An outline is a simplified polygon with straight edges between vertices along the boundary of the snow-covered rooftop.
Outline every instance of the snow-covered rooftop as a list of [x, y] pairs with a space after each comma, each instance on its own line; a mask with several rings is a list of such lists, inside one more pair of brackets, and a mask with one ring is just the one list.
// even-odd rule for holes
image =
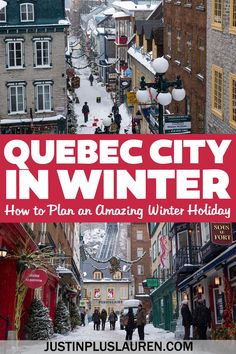
[[112, 5], [115, 7], [118, 7], [125, 10], [132, 11], [152, 11], [158, 6], [155, 4], [139, 4], [141, 5], [136, 4], [132, 1], [114, 1]]
[[116, 11], [113, 7], [106, 9], [103, 13], [104, 15], [109, 16], [113, 15]]
[[150, 61], [147, 60], [146, 56], [141, 53], [141, 52], [137, 50], [133, 47], [132, 47], [128, 49], [128, 54], [134, 58], [141, 64], [145, 67], [152, 73], [155, 75], [156, 73], [152, 66]]
[[1, 119], [0, 121], [0, 125], [8, 124], [27, 123], [34, 122], [32, 123], [47, 121], [56, 121], [62, 119], [67, 119], [62, 115], [57, 115], [55, 116], [47, 117], [33, 118], [33, 120], [30, 118], [26, 118], [8, 119]]
[[120, 11], [118, 12], [117, 12], [113, 14], [113, 18], [117, 18], [130, 17], [130, 15], [123, 12], [124, 11]]

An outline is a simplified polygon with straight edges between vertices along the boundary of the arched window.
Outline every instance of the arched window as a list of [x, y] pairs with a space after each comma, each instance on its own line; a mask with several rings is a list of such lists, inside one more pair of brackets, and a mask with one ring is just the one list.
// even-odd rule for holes
[[20, 14], [21, 22], [25, 22], [34, 21], [34, 5], [31, 3], [24, 3], [20, 5]]

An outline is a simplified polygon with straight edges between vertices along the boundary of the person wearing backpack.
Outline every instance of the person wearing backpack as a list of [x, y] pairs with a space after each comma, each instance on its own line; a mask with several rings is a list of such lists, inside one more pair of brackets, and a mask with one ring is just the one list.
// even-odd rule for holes
[[135, 324], [134, 319], [133, 309], [130, 307], [128, 311], [128, 313], [124, 318], [124, 324], [126, 333], [126, 337], [125, 340], [132, 340], [132, 336], [135, 328]]

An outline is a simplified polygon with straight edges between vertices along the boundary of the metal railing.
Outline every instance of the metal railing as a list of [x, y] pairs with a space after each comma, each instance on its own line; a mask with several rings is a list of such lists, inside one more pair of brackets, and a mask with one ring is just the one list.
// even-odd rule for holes
[[201, 248], [200, 246], [190, 246], [192, 247], [187, 247], [179, 249], [176, 254], [173, 258], [173, 271], [174, 273], [181, 269], [183, 266], [188, 267], [186, 266], [198, 265], [202, 263], [202, 259]]

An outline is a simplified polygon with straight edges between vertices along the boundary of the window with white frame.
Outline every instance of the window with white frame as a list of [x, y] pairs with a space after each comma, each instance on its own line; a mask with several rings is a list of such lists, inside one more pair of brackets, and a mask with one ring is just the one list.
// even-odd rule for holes
[[137, 248], [137, 257], [142, 257], [143, 255], [143, 248]]
[[14, 41], [11, 41], [7, 42], [7, 57], [8, 55], [7, 66], [9, 68], [22, 68], [23, 66], [23, 45], [22, 41], [12, 40]]
[[139, 240], [143, 240], [143, 231], [142, 230], [138, 230], [136, 234], [136, 239]]
[[0, 12], [0, 22], [6, 22], [6, 7], [5, 7], [1, 9]]
[[35, 40], [34, 46], [35, 46], [34, 50], [35, 56], [35, 63], [34, 61], [35, 67], [49, 67], [51, 63], [50, 52], [50, 41], [48, 40]]
[[8, 87], [9, 108], [8, 110], [9, 114], [16, 113], [25, 113], [25, 105], [26, 107], [25, 98], [26, 100], [25, 91], [25, 83], [11, 83], [7, 85]]
[[144, 292], [143, 284], [141, 283], [139, 283], [138, 286], [138, 292], [139, 294], [143, 294]]
[[137, 274], [139, 275], [143, 275], [144, 273], [144, 266], [142, 265], [138, 265], [137, 268]]
[[34, 5], [31, 3], [24, 3], [20, 5], [20, 14], [21, 22], [25, 22], [34, 21]]
[[52, 84], [50, 83], [37, 83], [35, 84], [36, 96], [36, 111], [39, 112], [51, 111], [52, 109], [52, 99], [51, 95], [52, 91]]

